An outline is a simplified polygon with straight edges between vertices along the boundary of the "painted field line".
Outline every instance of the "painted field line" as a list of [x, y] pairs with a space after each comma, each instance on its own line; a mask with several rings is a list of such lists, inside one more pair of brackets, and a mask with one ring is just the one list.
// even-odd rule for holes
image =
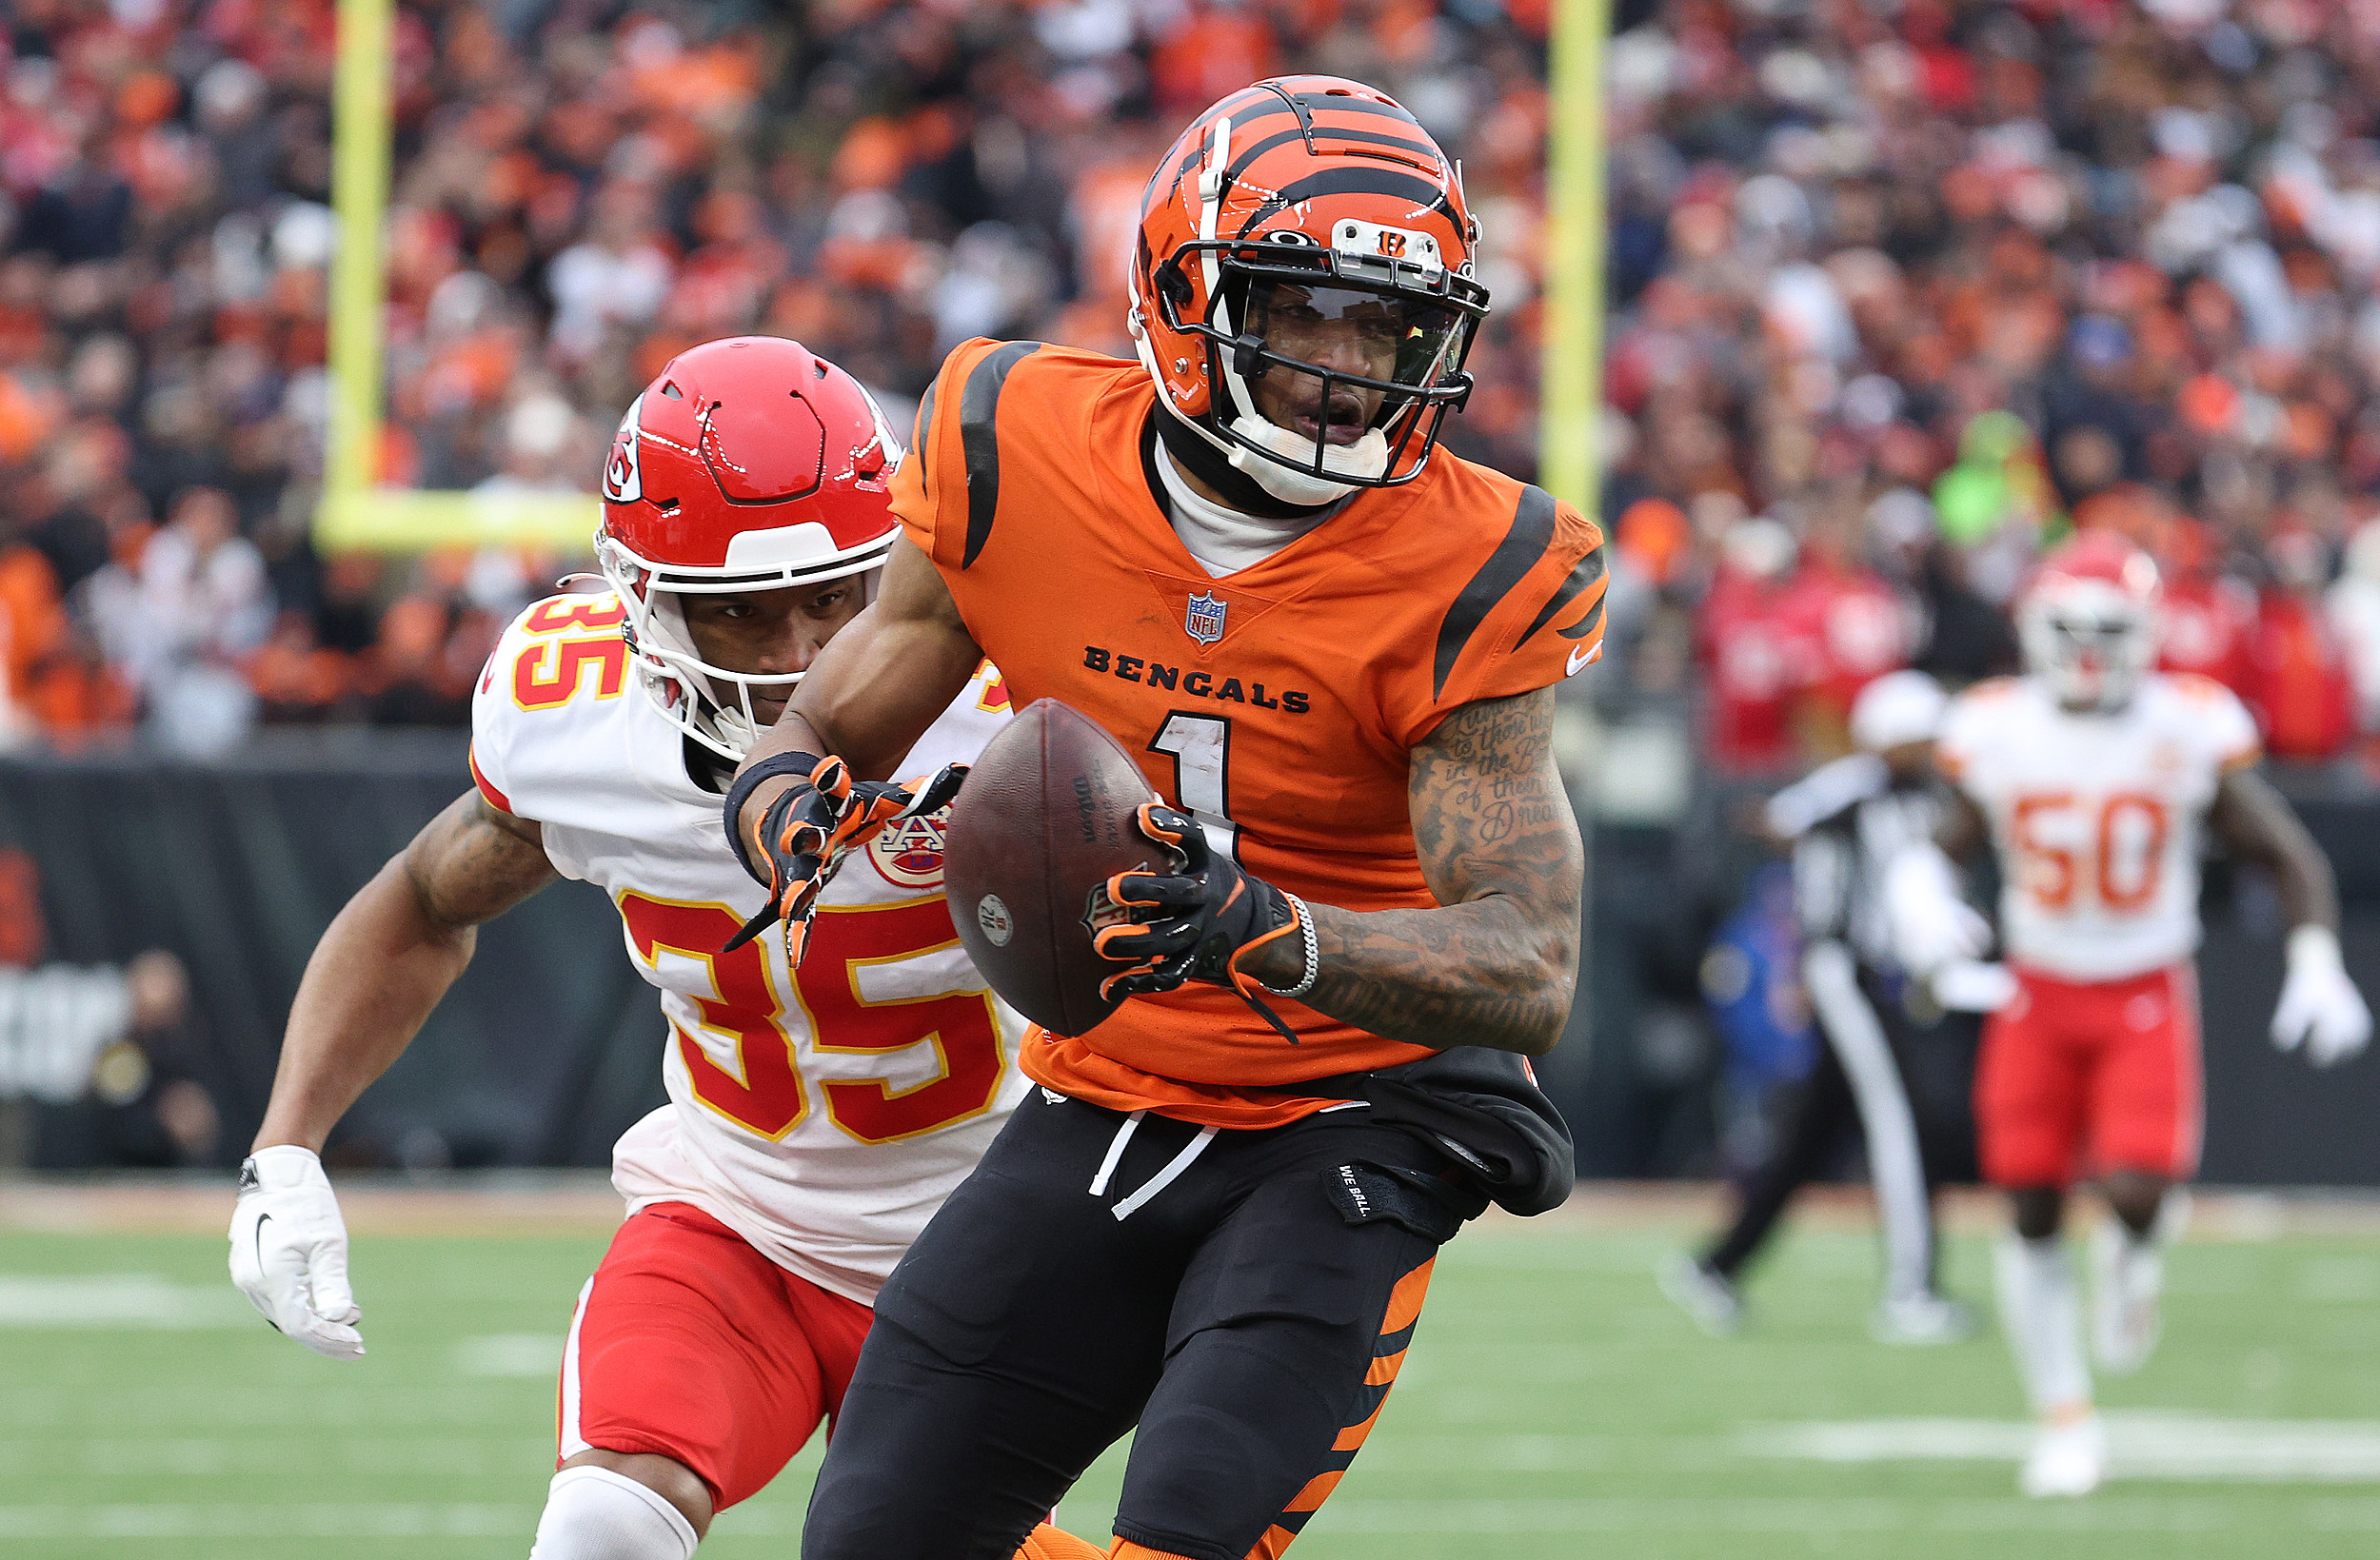
[[261, 1320], [255, 1311], [228, 1283], [202, 1285], [177, 1283], [157, 1274], [145, 1273], [69, 1275], [0, 1273], [0, 1329], [44, 1329], [181, 1331], [251, 1328]]
[[453, 1363], [459, 1375], [496, 1378], [550, 1378], [558, 1375], [565, 1341], [561, 1334], [526, 1333], [476, 1335], [461, 1339], [454, 1349]]
[[[2121, 1479], [2253, 1482], [2380, 1483], [2380, 1422], [2250, 1420], [2152, 1411], [2109, 1412], [2110, 1476]], [[1840, 1464], [1865, 1464], [1914, 1461], [2020, 1462], [2032, 1444], [2033, 1428], [2020, 1422], [1915, 1418], [1746, 1427], [1737, 1437], [1738, 1450], [1751, 1456]]]

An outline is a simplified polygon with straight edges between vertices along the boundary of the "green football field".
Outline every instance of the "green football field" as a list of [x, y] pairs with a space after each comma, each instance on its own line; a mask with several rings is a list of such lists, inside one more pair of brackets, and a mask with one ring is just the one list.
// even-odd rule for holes
[[[1933, 1351], [1887, 1351], [1862, 1331], [1874, 1260], [1868, 1236], [1839, 1218], [1794, 1234], [1756, 1283], [1757, 1325], [1733, 1341], [1704, 1339], [1656, 1293], [1649, 1271], [1685, 1232], [1673, 1216], [1581, 1217], [1475, 1228], [1449, 1248], [1405, 1372], [1366, 1451], [1296, 1550], [1308, 1560], [1513, 1560], [1577, 1556], [2083, 1557], [2273, 1556], [2298, 1560], [2380, 1554], [2380, 1234], [2237, 1229], [2193, 1238], [2173, 1255], [2166, 1347], [2144, 1373], [2109, 1388], [2118, 1479], [2092, 1500], [2042, 1505], [2012, 1493], [2020, 1405], [1997, 1337]], [[157, 1555], [190, 1560], [525, 1556], [550, 1465], [552, 1371], [569, 1304], [602, 1244], [594, 1232], [562, 1238], [358, 1235], [355, 1265], [371, 1354], [358, 1366], [321, 1361], [268, 1333], [224, 1282], [221, 1239], [199, 1234], [0, 1234], [0, 1554], [17, 1560]], [[761, 1498], [720, 1518], [704, 1555], [793, 1557], [814, 1449]], [[1077, 1532], [1102, 1534], [1121, 1460], [1112, 1454], [1067, 1501], [1061, 1516]], [[1953, 1287], [1988, 1302], [1988, 1251], [1970, 1234], [1950, 1254]]]

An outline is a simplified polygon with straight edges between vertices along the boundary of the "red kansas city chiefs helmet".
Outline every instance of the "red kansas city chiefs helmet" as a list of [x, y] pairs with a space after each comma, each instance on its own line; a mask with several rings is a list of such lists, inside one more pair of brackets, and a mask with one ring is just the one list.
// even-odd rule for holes
[[[1146, 188], [1131, 277], [1131, 333], [1164, 406], [1277, 498], [1296, 505], [1329, 503], [1361, 486], [1398, 485], [1419, 475], [1448, 412], [1463, 405], [1472, 385], [1462, 366], [1490, 295], [1472, 274], [1476, 232], [1456, 168], [1411, 112], [1376, 89], [1338, 77], [1308, 75], [1266, 80], [1224, 98], [1203, 112], [1166, 154]], [[1313, 349], [1326, 341], [1338, 344], [1328, 362]]]
[[603, 478], [603, 522], [594, 544], [600, 569], [628, 609], [624, 628], [644, 686], [674, 722], [701, 744], [739, 761], [758, 735], [751, 692], [791, 686], [803, 674], [747, 675], [708, 664], [699, 657], [678, 601], [681, 595], [760, 591], [810, 584], [880, 568], [898, 532], [887, 486], [903, 451], [873, 398], [852, 376], [788, 339], [744, 336], [706, 343], [675, 357], [628, 408], [617, 431]]

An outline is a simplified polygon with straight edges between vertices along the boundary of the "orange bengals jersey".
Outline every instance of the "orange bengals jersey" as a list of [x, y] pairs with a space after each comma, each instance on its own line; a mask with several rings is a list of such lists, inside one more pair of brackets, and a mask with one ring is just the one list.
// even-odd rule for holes
[[[974, 341], [952, 352], [921, 407], [916, 447], [894, 481], [894, 504], [911, 540], [935, 560], [975, 640], [1001, 667], [1016, 703], [1055, 697], [1100, 722], [1135, 754], [1158, 793], [1201, 819], [1211, 839], [1258, 876], [1313, 901], [1360, 911], [1434, 906], [1418, 862], [1407, 807], [1410, 751], [1460, 704], [1541, 689], [1580, 669], [1600, 652], [1604, 569], [1597, 528], [1543, 492], [1439, 451], [1416, 482], [1359, 494], [1337, 515], [1264, 562], [1217, 580], [1183, 548], [1153, 491], [1155, 390], [1139, 364], [1041, 344]], [[1300, 1081], [1410, 1061], [1430, 1053], [1374, 1036], [1290, 999], [1275, 1004], [1301, 1039], [1292, 1048], [1231, 991], [1198, 983], [1128, 1002], [1081, 1038], [1035, 1032], [1024, 1050], [1024, 1070], [1046, 1086], [1091, 1102], [1226, 1127], [1281, 1125], [1328, 1102], [1270, 1092]]]

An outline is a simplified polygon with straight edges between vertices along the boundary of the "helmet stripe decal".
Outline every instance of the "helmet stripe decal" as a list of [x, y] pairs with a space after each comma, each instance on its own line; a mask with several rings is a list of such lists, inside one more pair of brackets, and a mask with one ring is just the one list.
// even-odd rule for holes
[[998, 401], [1009, 373], [1019, 362], [1038, 350], [1042, 344], [1030, 341], [1012, 342], [984, 356], [969, 372], [962, 393], [961, 430], [966, 470], [968, 525], [962, 568], [970, 566], [985, 544], [997, 512], [1000, 458], [995, 419]]
[[[1525, 643], [1581, 594], [1604, 577], [1606, 570], [1603, 548], [1599, 546], [1583, 557], [1516, 643], [1516, 647]], [[1599, 617], [1602, 604], [1600, 601], [1579, 622], [1558, 632], [1565, 638], [1580, 638]]]
[[1421, 128], [1418, 121], [1407, 110], [1400, 106], [1370, 99], [1323, 93], [1295, 93], [1298, 102], [1316, 111], [1364, 114], [1396, 119]]
[[[1423, 168], [1437, 167], [1437, 154], [1434, 148], [1411, 139], [1366, 129], [1347, 129], [1327, 128], [1324, 133], [1337, 139], [1398, 148], [1414, 154]], [[1238, 183], [1257, 158], [1279, 147], [1301, 139], [1298, 131], [1280, 131], [1257, 141], [1235, 160], [1226, 175], [1231, 182]]]
[[1333, 168], [1297, 181], [1269, 196], [1252, 214], [1234, 237], [1244, 238], [1262, 221], [1279, 211], [1322, 194], [1370, 194], [1410, 202], [1416, 210], [1436, 210], [1453, 220], [1453, 214], [1441, 189], [1426, 180], [1387, 169]]
[[1507, 534], [1449, 607], [1440, 628], [1436, 648], [1433, 699], [1441, 696], [1452, 671], [1483, 621], [1543, 557], [1553, 541], [1556, 518], [1555, 500], [1540, 488], [1525, 485]]

